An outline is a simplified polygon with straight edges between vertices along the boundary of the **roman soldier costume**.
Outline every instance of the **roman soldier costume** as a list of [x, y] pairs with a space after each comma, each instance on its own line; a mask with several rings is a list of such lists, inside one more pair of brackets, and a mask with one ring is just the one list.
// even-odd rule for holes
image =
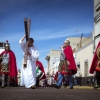
[[64, 45], [62, 49], [61, 47], [62, 52], [61, 50], [61, 56], [63, 57], [60, 57], [60, 61], [58, 70], [57, 74], [56, 74], [54, 79], [58, 81], [57, 82], [55, 88], [59, 89], [63, 80], [66, 75], [69, 81], [70, 90], [71, 89], [73, 89], [73, 79], [72, 75], [76, 74], [77, 72], [77, 70], [75, 62], [73, 55], [72, 49], [70, 45], [70, 41], [66, 40], [65, 42], [64, 40]]
[[97, 83], [98, 87], [97, 85], [98, 88], [100, 85], [100, 40], [98, 44], [98, 45], [94, 54], [93, 60], [90, 68], [90, 73], [93, 74], [95, 70], [96, 73], [95, 78], [97, 79]]
[[37, 79], [36, 84], [37, 88], [39, 86], [39, 82], [41, 79], [45, 79], [46, 77], [43, 65], [42, 64], [40, 61], [36, 61], [36, 81]]
[[[60, 62], [58, 67], [58, 72], [56, 74], [54, 79], [57, 80], [57, 77], [58, 77], [58, 73], [61, 73], [62, 75], [73, 75], [77, 73], [77, 68], [76, 68], [76, 65], [74, 60], [73, 53], [72, 53], [72, 50], [70, 46], [67, 46], [66, 48], [65, 47], [63, 52], [61, 51], [61, 55], [62, 57], [60, 57]], [[68, 61], [70, 62], [70, 65], [68, 65]], [[63, 53], [63, 56], [62, 56]], [[67, 60], [69, 60], [67, 61]]]
[[[1, 60], [0, 69], [2, 76], [2, 87], [4, 87], [6, 83], [7, 86], [10, 86], [10, 83], [13, 83], [13, 80], [17, 85], [17, 69], [16, 62], [16, 58], [13, 52], [13, 51], [10, 50], [10, 44], [9, 45], [8, 41], [6, 41], [5, 46], [5, 50], [0, 54]], [[7, 51], [6, 47], [8, 47], [9, 48]]]

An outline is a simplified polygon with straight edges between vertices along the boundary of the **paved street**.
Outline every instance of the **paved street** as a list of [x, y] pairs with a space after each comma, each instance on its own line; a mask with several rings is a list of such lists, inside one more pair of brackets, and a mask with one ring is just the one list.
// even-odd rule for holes
[[76, 88], [72, 89], [66, 88], [57, 89], [53, 88], [44, 88], [32, 89], [28, 89], [15, 87], [12, 87], [8, 88], [3, 88], [5, 89], [0, 88], [0, 100], [99, 100], [100, 98], [100, 89], [84, 88], [80, 87], [82, 88]]

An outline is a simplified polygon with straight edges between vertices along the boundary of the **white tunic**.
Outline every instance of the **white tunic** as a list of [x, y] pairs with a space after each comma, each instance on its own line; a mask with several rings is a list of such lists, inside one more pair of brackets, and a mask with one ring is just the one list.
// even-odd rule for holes
[[[33, 47], [29, 47], [28, 50], [29, 53], [30, 51], [31, 55], [32, 56], [27, 56], [27, 67], [25, 68], [23, 67], [23, 63], [24, 59], [22, 60], [21, 73], [21, 77], [20, 86], [25, 86], [26, 88], [30, 88], [31, 86], [36, 84], [36, 61], [39, 56], [39, 53], [36, 47], [34, 45]], [[23, 51], [23, 56], [25, 53], [26, 44], [20, 40], [19, 43], [21, 47], [21, 48]]]

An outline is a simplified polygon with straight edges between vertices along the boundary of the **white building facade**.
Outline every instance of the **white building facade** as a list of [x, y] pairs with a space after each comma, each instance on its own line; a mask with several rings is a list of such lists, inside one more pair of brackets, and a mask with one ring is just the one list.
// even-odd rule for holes
[[76, 64], [80, 69], [82, 76], [83, 77], [91, 76], [89, 73], [89, 68], [90, 70], [91, 63], [93, 56], [93, 45], [94, 47], [93, 43], [94, 43], [92, 40], [91, 42], [84, 46], [78, 50], [77, 49], [76, 56]]
[[83, 46], [84, 41], [82, 44], [82, 47], [77, 50], [76, 55], [76, 61], [78, 66], [79, 66], [82, 73], [82, 77], [93, 76], [93, 75], [89, 73], [90, 68], [94, 54], [96, 48], [100, 40], [100, 0], [94, 0], [94, 30], [91, 37], [90, 36], [90, 41], [86, 42], [85, 46], [84, 44]]
[[0, 53], [4, 51], [5, 47], [4, 48], [5, 43], [4, 42], [0, 42]]
[[100, 40], [100, 0], [94, 0], [94, 37], [95, 43], [94, 41], [95, 46], [94, 49], [97, 47], [98, 43]]
[[46, 57], [46, 58], [48, 65], [48, 71], [49, 75], [52, 75], [53, 70], [55, 74], [58, 70], [58, 68], [60, 60], [60, 56], [61, 50], [50, 50], [49, 56], [48, 54]]

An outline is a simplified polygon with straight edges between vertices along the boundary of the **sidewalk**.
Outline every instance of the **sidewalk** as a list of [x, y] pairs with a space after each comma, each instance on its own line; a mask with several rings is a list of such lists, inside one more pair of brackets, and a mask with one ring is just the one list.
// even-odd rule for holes
[[[73, 86], [73, 89], [93, 89], [93, 86]], [[69, 86], [65, 87], [64, 86], [61, 88], [69, 88]], [[98, 88], [95, 89], [100, 89], [100, 87]]]

